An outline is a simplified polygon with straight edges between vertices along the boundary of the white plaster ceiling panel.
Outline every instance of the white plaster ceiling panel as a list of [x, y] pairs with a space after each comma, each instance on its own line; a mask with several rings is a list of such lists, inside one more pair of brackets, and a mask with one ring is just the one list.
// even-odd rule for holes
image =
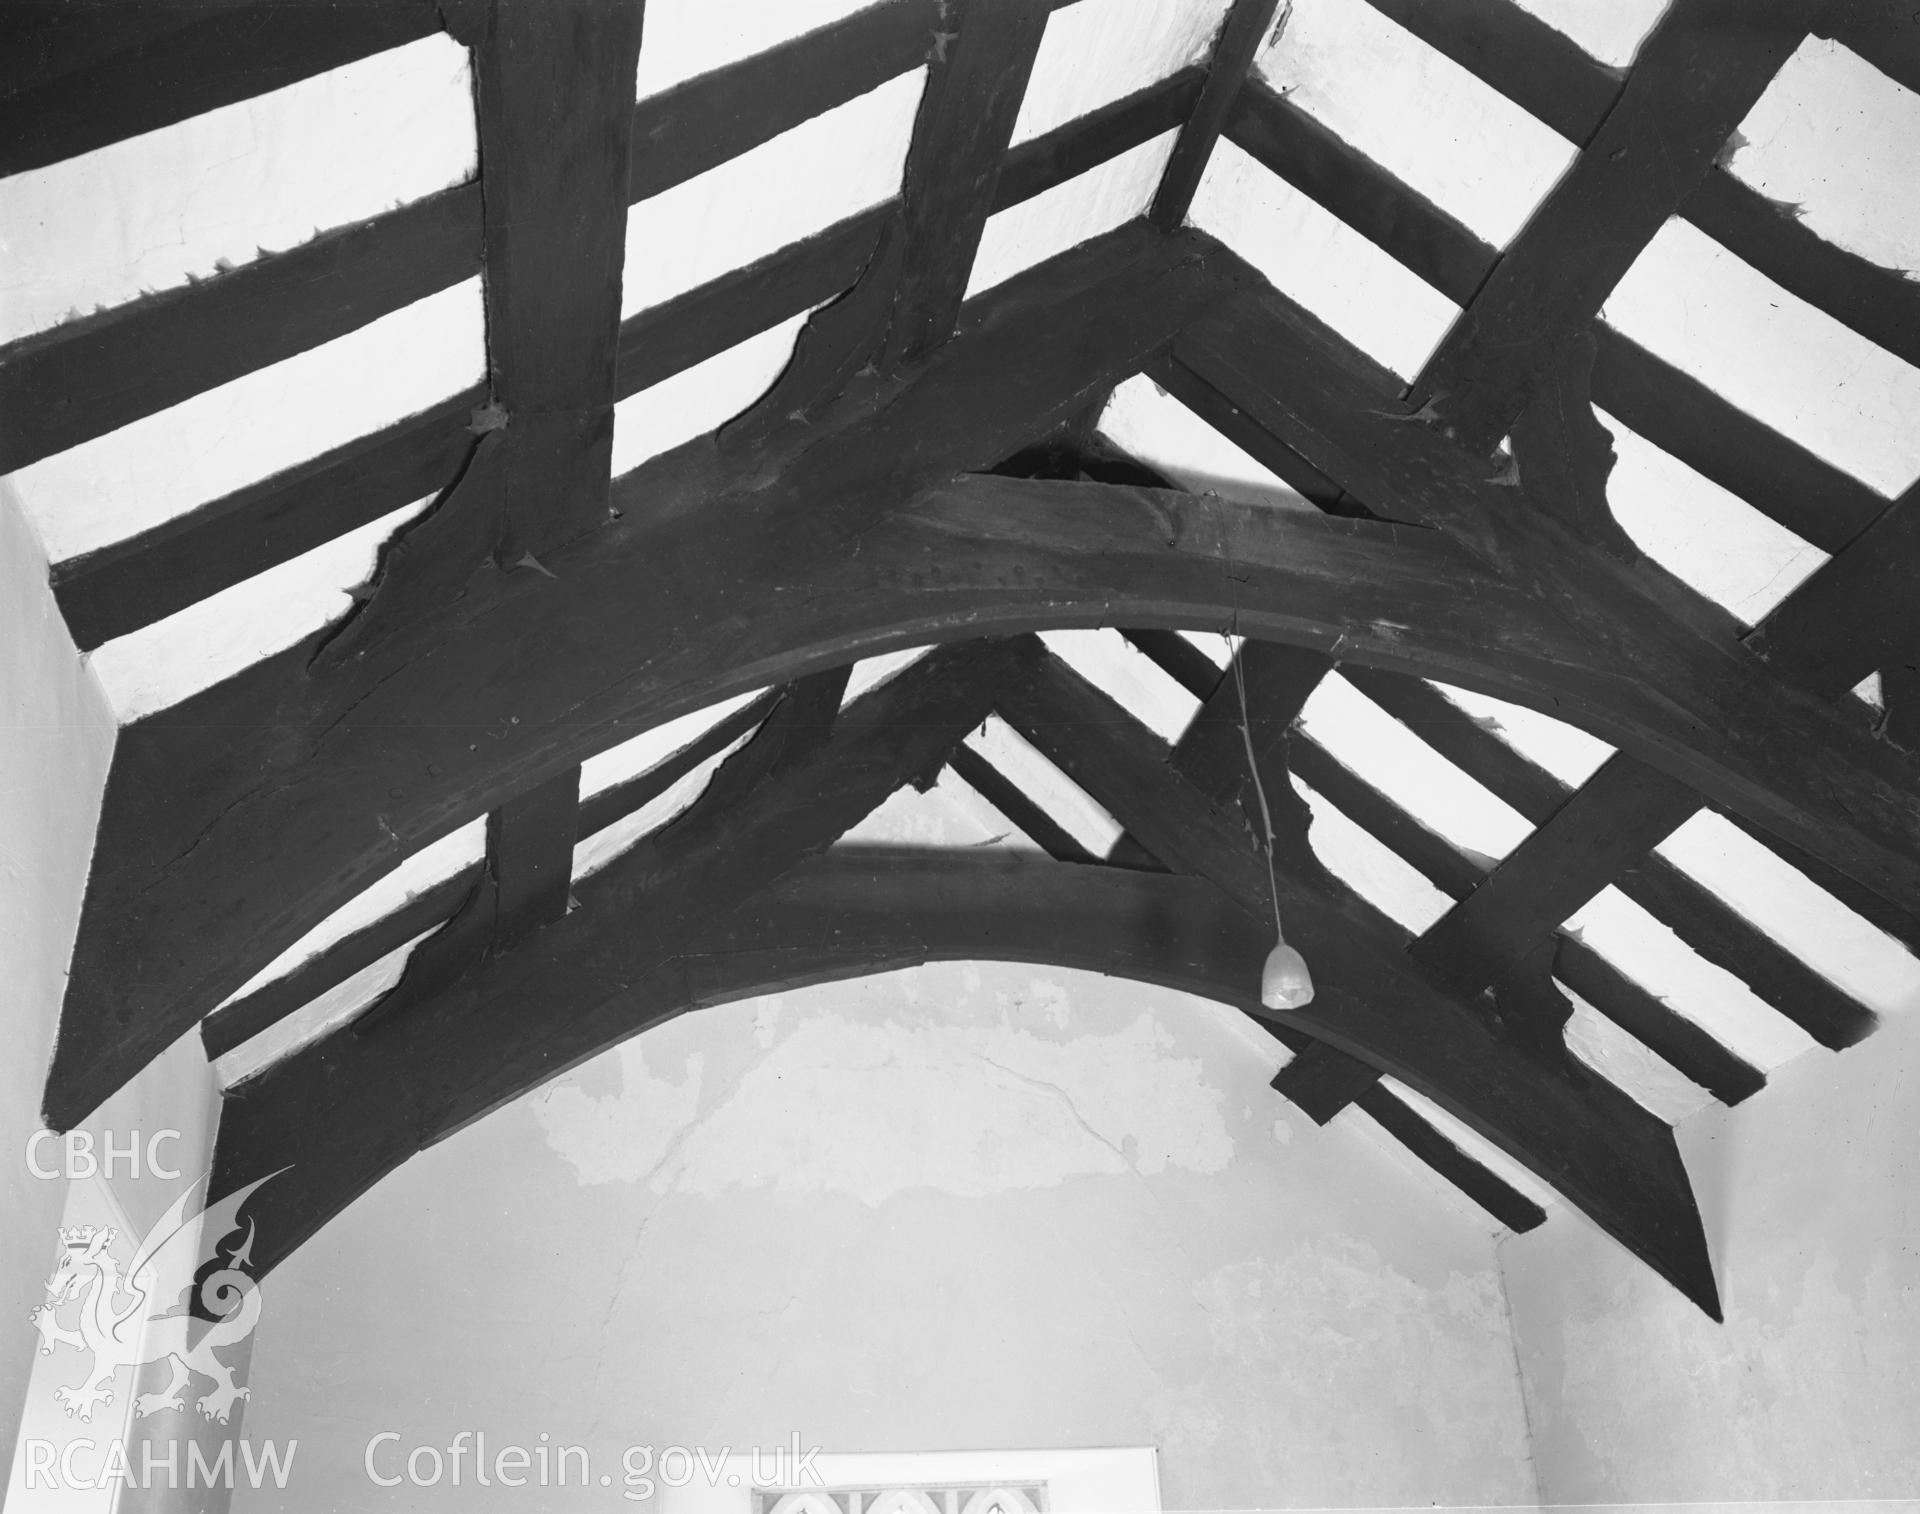
[[1088, 171], [988, 218], [965, 291], [969, 298], [1049, 258], [1143, 214], [1149, 206], [1178, 136], [1171, 130]]
[[379, 551], [396, 530], [427, 508], [432, 499], [422, 499], [98, 648], [89, 657], [119, 721], [125, 723], [167, 707], [301, 641], [346, 614], [355, 603], [351, 591], [371, 578]]
[[600, 870], [689, 808], [703, 794], [722, 763], [751, 739], [751, 730], [738, 737], [723, 750], [694, 767], [638, 809], [578, 841], [572, 852], [571, 878], [578, 880]]
[[747, 409], [764, 394], [787, 366], [808, 313], [802, 313], [615, 404], [611, 471], [618, 477], [653, 457], [714, 430]]
[[398, 983], [414, 950], [435, 931], [423, 932], [214, 1061], [214, 1077], [223, 1091], [251, 1078], [329, 1031], [352, 1020]]
[[1122, 636], [1116, 629], [1045, 631], [1041, 639], [1051, 651], [1170, 745], [1182, 736], [1201, 705], [1198, 699]]
[[628, 214], [622, 294], [622, 317], [655, 306], [896, 195], [926, 74], [924, 66], [900, 76], [687, 181], [633, 205]]
[[758, 54], [869, 7], [864, 0], [647, 0], [636, 81], [636, 98], [646, 98], [684, 81]]
[[389, 915], [416, 896], [441, 883], [480, 860], [485, 850], [485, 819], [481, 816], [412, 854], [385, 875], [325, 918], [222, 1002], [223, 1006], [250, 994], [271, 981], [284, 976], [349, 935]]
[[442, 34], [369, 57], [271, 92], [0, 182], [0, 342], [47, 328], [68, 317], [183, 284], [303, 243], [320, 231], [362, 220], [471, 178], [477, 162], [467, 51]]
[[1116, 820], [1054, 763], [997, 715], [991, 716], [966, 738], [966, 745], [982, 757], [1097, 858], [1105, 857], [1123, 830]]
[[1564, 34], [1599, 61], [1621, 69], [1630, 64], [1644, 38], [1666, 9], [1667, 0], [1518, 0], [1519, 5]]
[[586, 799], [653, 769], [670, 756], [687, 747], [724, 718], [757, 697], [761, 691], [748, 691], [657, 725], [632, 738], [584, 760], [578, 785], [581, 797]]
[[1561, 1203], [1558, 1194], [1527, 1168], [1429, 1098], [1388, 1076], [1382, 1076], [1381, 1085], [1410, 1107], [1451, 1142], [1544, 1209], [1552, 1210]]
[[853, 665], [842, 698], [842, 708], [889, 681], [934, 650], [934, 646], [930, 644], [860, 659]]
[[1077, 0], [1050, 15], [1011, 140], [1016, 145], [1148, 87], [1209, 57], [1229, 0]]
[[1735, 176], [1771, 198], [1793, 205], [1801, 221], [1821, 236], [1884, 267], [1920, 271], [1920, 191], [1914, 167], [1920, 162], [1920, 98], [1836, 42], [1809, 36], [1781, 69], [1741, 126], [1728, 166]]
[[1714, 1097], [1556, 980], [1556, 988], [1565, 996], [1572, 1012], [1562, 1034], [1565, 1045], [1574, 1056], [1663, 1121], [1673, 1125], [1715, 1102]]
[[1866, 1006], [1883, 1015], [1920, 1011], [1920, 959], [1724, 818], [1704, 810], [1687, 821], [1657, 848], [1660, 854], [1716, 894], [1764, 932]]
[[1268, 83], [1336, 134], [1497, 247], [1507, 243], [1562, 173], [1577, 151], [1555, 131], [1361, 0], [1296, 0], [1255, 66]]
[[1364, 899], [1416, 936], [1441, 919], [1453, 902], [1414, 867], [1296, 776], [1293, 787], [1307, 800], [1312, 819], [1308, 837], [1316, 858]]
[[909, 784], [895, 790], [884, 802], [842, 836], [842, 842], [852, 844], [966, 848], [972, 850], [988, 847], [1039, 854], [1041, 849], [949, 768], [943, 768], [933, 786], [924, 794]]
[[1827, 560], [1827, 554], [1596, 408], [1596, 414], [1612, 435], [1617, 459], [1607, 484], [1608, 502], [1619, 525], [1650, 558], [1749, 625], [1757, 622]]
[[485, 374], [484, 321], [480, 280], [475, 278], [383, 317], [345, 336], [229, 382], [82, 445], [33, 464], [11, 475], [21, 500], [55, 562], [120, 540], [424, 409], [479, 382]]
[[1566, 922], [1566, 928], [1630, 978], [1714, 1036], [1747, 1062], [1767, 1073], [1814, 1045], [1803, 1031], [1756, 996], [1742, 981], [1698, 956], [1663, 923], [1610, 885]]
[[1188, 220], [1231, 246], [1281, 290], [1382, 365], [1411, 380], [1458, 314], [1458, 307], [1393, 258], [1272, 173], [1230, 141], [1217, 143], [1195, 197]]
[[1290, 486], [1145, 375], [1137, 375], [1116, 387], [1101, 415], [1098, 430], [1128, 454], [1155, 469], [1186, 490], [1245, 503], [1319, 512]]
[[1576, 787], [1592, 776], [1614, 749], [1580, 729], [1523, 706], [1442, 683], [1429, 681], [1442, 695], [1469, 714], [1482, 727], [1568, 785]]
[[1661, 229], [1608, 299], [1602, 314], [1613, 327], [1703, 382], [1752, 415], [1891, 498], [1920, 474], [1920, 372], [1779, 287], [1702, 233], [1676, 218]]
[[1334, 672], [1320, 682], [1301, 712], [1300, 728], [1347, 766], [1459, 849], [1491, 860], [1503, 857], [1530, 834], [1530, 827], [1522, 816]]

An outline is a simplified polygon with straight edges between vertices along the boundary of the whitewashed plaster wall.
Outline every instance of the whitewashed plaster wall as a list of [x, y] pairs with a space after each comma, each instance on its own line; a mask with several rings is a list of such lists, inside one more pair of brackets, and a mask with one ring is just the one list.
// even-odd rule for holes
[[835, 1451], [1156, 1445], [1166, 1508], [1532, 1504], [1524, 1419], [1488, 1222], [1352, 1111], [1319, 1131], [1267, 1088], [1281, 1054], [1234, 1013], [1165, 991], [1056, 969], [948, 964], [704, 1011], [651, 1031], [414, 1160], [339, 1217], [266, 1281], [247, 1420], [250, 1437], [300, 1440], [286, 1492], [239, 1490], [235, 1510], [459, 1507], [453, 1488], [371, 1487], [363, 1465], [369, 1437], [392, 1430], [375, 1466], [389, 1476], [414, 1446], [447, 1447], [461, 1430], [485, 1431], [489, 1445], [584, 1444], [615, 1479], [627, 1444], [774, 1448], [793, 1435]]
[[[81, 662], [48, 587], [46, 553], [5, 485], [0, 482], [0, 1005], [0, 1271], [0, 1320], [24, 1322], [31, 1305], [40, 1301], [65, 1197], [65, 1183], [34, 1179], [23, 1156], [27, 1139], [39, 1127], [41, 1098], [114, 736], [114, 724], [98, 682]], [[12, 1448], [33, 1355], [30, 1332], [0, 1336], [0, 1447]]]
[[1715, 1105], [1678, 1127], [1682, 1149], [1701, 1201], [1728, 1322], [1718, 1327], [1572, 1216], [1499, 1244], [1528, 1400], [1537, 1472], [1546, 1502], [1611, 1506], [1653, 1503], [1879, 1500], [1886, 1514], [1920, 1507], [1920, 1274], [1920, 1020], [1901, 1016], [1846, 1055], [1808, 1054], [1775, 1072], [1769, 1089], [1733, 1110]]

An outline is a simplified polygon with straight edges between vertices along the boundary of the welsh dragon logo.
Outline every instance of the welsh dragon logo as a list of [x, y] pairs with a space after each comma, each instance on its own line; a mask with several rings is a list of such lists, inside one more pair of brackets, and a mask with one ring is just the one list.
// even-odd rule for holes
[[[215, 1351], [245, 1339], [256, 1327], [260, 1312], [258, 1286], [246, 1272], [255, 1233], [249, 1220], [244, 1241], [228, 1255], [221, 1250], [239, 1232], [238, 1210], [264, 1178], [203, 1209], [189, 1212], [206, 1179], [189, 1187], [139, 1243], [123, 1274], [112, 1250], [117, 1230], [91, 1226], [61, 1230], [63, 1252], [46, 1285], [47, 1301], [28, 1315], [41, 1337], [41, 1355], [61, 1345], [91, 1355], [91, 1365], [80, 1383], [56, 1388], [55, 1396], [70, 1417], [90, 1422], [97, 1406], [112, 1404], [119, 1370], [171, 1358], [171, 1381], [159, 1392], [138, 1394], [133, 1405], [137, 1417], [185, 1407], [184, 1394], [196, 1377], [211, 1379], [213, 1386], [195, 1405], [207, 1419], [227, 1424], [236, 1401], [249, 1395]], [[65, 1324], [61, 1313], [77, 1305]], [[192, 1312], [196, 1301], [207, 1317]]]

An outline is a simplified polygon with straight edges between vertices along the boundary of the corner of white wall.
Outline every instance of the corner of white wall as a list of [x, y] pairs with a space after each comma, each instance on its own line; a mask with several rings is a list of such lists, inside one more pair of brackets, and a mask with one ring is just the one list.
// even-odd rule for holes
[[[67, 1184], [36, 1179], [26, 1166], [25, 1143], [39, 1124], [42, 1093], [116, 731], [105, 695], [68, 634], [49, 587], [47, 556], [6, 481], [0, 478], [0, 1014], [6, 1018], [0, 1069], [0, 1214], [0, 1320], [24, 1321], [40, 1293], [52, 1255]], [[0, 1340], [0, 1446], [12, 1446], [33, 1355], [31, 1333], [23, 1326]]]
[[1871, 1038], [1841, 1054], [1811, 1051], [1771, 1073], [1769, 1086], [1734, 1109], [1713, 1105], [1676, 1127], [1676, 1136], [1698, 1197], [1726, 1320], [1713, 1323], [1618, 1247], [1571, 1215], [1499, 1245], [1543, 1501], [1633, 1508], [1654, 1503], [1885, 1499], [1920, 1504], [1920, 1439], [1913, 1434], [1914, 1358], [1920, 1355], [1920, 1059], [1920, 1016], [1889, 1016]]

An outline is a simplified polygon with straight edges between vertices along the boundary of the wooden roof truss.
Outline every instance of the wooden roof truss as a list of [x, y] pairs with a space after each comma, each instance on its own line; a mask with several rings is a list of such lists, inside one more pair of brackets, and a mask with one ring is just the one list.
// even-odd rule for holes
[[[1528, 1228], [1542, 1211], [1436, 1130], [1380, 1076], [1418, 1090], [1518, 1160], [1716, 1318], [1719, 1303], [1694, 1200], [1669, 1127], [1567, 1052], [1563, 984], [1725, 1102], [1755, 1093], [1763, 1075], [1562, 927], [1610, 882], [1831, 1049], [1871, 1029], [1867, 1010], [1652, 850], [1701, 806], [1723, 815], [1910, 948], [1920, 946], [1920, 685], [1914, 668], [1920, 501], [1887, 501], [1600, 323], [1598, 308], [1659, 226], [1678, 215], [1851, 329], [1920, 364], [1920, 287], [1823, 241], [1715, 165], [1728, 136], [1808, 30], [1824, 30], [1916, 89], [1920, 51], [1903, 7], [1790, 0], [1676, 0], [1623, 78], [1506, 0], [1369, 0], [1376, 8], [1569, 137], [1580, 153], [1510, 246], [1497, 252], [1249, 73], [1275, 0], [1236, 0], [1210, 62], [1010, 149], [1049, 7], [1017, 0], [897, 0], [634, 104], [640, 0], [451, 0], [447, 3], [20, 12], [4, 171], [47, 164], [444, 27], [474, 49], [481, 171], [476, 181], [176, 293], [149, 297], [0, 350], [0, 471], [25, 466], [485, 271], [490, 367], [485, 386], [57, 570], [55, 592], [81, 647], [99, 646], [435, 490], [436, 505], [392, 544], [357, 611], [308, 641], [120, 733], [45, 1108], [69, 1127], [198, 1021], [212, 1055], [227, 1053], [422, 932], [431, 933], [385, 998], [228, 1091], [215, 1191], [293, 1166], [252, 1201], [264, 1271], [409, 1155], [624, 1037], [702, 1004], [933, 959], [995, 956], [1127, 974], [1243, 1008], [1295, 1053], [1274, 1085], [1322, 1123], [1353, 1102], [1509, 1225]], [[618, 286], [628, 208], [924, 61], [930, 69], [899, 198], [622, 322]], [[1184, 216], [1220, 135], [1464, 307], [1411, 387], [1362, 355]], [[1594, 402], [1834, 556], [1752, 632], [1639, 554], [1611, 516]], [[1298, 801], [1279, 805], [1280, 907], [1320, 986], [1307, 1009], [1270, 1015], [1256, 1001], [1270, 918], [1232, 680], [1176, 629], [1236, 631], [1267, 792], [1291, 800], [1296, 775], [1457, 902], [1412, 939], [1319, 864]], [[1296, 727], [1294, 716], [1333, 667], [1530, 820], [1533, 835], [1496, 866], [1453, 847]], [[1177, 125], [1181, 131], [1151, 213], [962, 304], [986, 219]], [[614, 402], [816, 305], [789, 366], [763, 401], [710, 436], [611, 478]], [[1184, 492], [1094, 432], [1105, 395], [1144, 372], [1324, 510], [1315, 517]], [[834, 846], [891, 793], [951, 769], [1049, 856]], [[411, 852], [485, 813], [486, 857], [279, 979], [214, 1011], [281, 949]], [[1115, 625], [1202, 706], [1171, 748], [1034, 634]], [[1613, 743], [1617, 755], [1574, 791], [1477, 725], [1424, 678], [1535, 706]], [[964, 738], [996, 714], [1115, 818], [1126, 837], [1098, 858]], [[640, 778], [581, 799], [580, 762], [663, 719], [763, 690]], [[727, 751], [698, 800], [597, 873], [571, 878], [573, 847]], [[936, 651], [842, 705], [854, 660], [931, 642]], [[1878, 670], [1887, 705], [1878, 725], [1847, 691]]]

